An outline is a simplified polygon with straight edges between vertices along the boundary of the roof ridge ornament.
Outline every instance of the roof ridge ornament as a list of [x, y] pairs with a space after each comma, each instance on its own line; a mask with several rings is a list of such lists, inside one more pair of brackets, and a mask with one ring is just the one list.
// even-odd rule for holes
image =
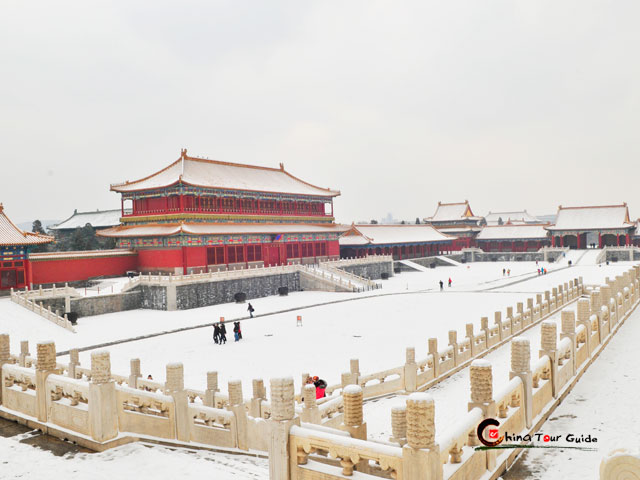
[[284, 171], [284, 163], [280, 162], [282, 163], [279, 163], [280, 170], [283, 171]]

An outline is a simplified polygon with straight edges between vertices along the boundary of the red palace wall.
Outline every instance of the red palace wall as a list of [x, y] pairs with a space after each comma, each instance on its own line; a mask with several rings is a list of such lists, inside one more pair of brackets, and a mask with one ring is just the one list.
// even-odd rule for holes
[[33, 256], [30, 263], [32, 268], [32, 280], [34, 285], [40, 284], [61, 283], [85, 280], [96, 277], [107, 276], [124, 276], [127, 270], [137, 270], [138, 259], [137, 255], [128, 255], [119, 256], [97, 256], [93, 257], [49, 259], [45, 260]]
[[138, 256], [137, 269], [140, 271], [154, 270], [160, 268], [169, 269], [183, 266], [183, 254], [181, 248], [175, 248], [173, 249], [151, 250], [142, 249], [138, 251]]

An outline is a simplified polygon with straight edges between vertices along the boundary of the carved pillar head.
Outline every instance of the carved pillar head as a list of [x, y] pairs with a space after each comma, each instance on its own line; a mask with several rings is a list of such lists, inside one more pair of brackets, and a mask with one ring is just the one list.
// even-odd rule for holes
[[355, 427], [363, 424], [363, 395], [362, 388], [357, 385], [350, 385], [346, 387], [342, 391], [344, 402], [344, 417], [343, 421], [346, 426]]
[[10, 338], [8, 334], [0, 334], [0, 364], [7, 363], [10, 359]]
[[317, 406], [316, 391], [316, 387], [312, 384], [306, 384], [303, 389], [304, 407], [307, 408], [312, 408]]
[[600, 311], [600, 307], [602, 306], [601, 294], [599, 289], [596, 288], [595, 290], [591, 292], [590, 298], [592, 311], [596, 313]]
[[47, 342], [37, 344], [37, 362], [36, 369], [42, 371], [50, 371], [55, 370], [56, 366], [56, 353], [55, 344], [52, 340]]
[[392, 426], [392, 435], [394, 439], [402, 439], [406, 438], [407, 432], [407, 411], [406, 406], [396, 406], [391, 408]]
[[542, 303], [542, 295], [540, 294], [536, 294], [536, 304], [541, 305]]
[[488, 330], [488, 317], [481, 317], [481, 330]]
[[261, 379], [253, 379], [252, 382], [252, 388], [253, 398], [258, 399], [262, 399], [266, 398], [266, 394], [264, 385], [264, 381]]
[[499, 324], [501, 322], [502, 316], [500, 311], [496, 311], [494, 314], [494, 322], [495, 324]]
[[135, 358], [130, 360], [130, 372], [131, 376], [140, 377], [141, 377], [141, 363], [139, 358]]
[[70, 362], [71, 363], [75, 365], [79, 365], [80, 364], [79, 359], [79, 350], [76, 348], [69, 350]]
[[451, 345], [459, 343], [457, 341], [457, 331], [455, 330], [450, 330], [448, 333], [449, 344]]
[[435, 407], [433, 398], [429, 395], [425, 393], [413, 393], [407, 397], [406, 411], [407, 433], [406, 437], [408, 445], [414, 449], [426, 449], [435, 446]]
[[524, 337], [515, 337], [511, 343], [511, 371], [515, 373], [526, 372], [530, 372], [530, 343], [528, 339]]
[[228, 390], [229, 404], [232, 406], [244, 404], [242, 388], [242, 384], [240, 380], [230, 380], [228, 383]]
[[166, 365], [166, 376], [165, 389], [169, 392], [178, 392], [184, 390], [184, 369], [182, 363], [172, 363]]
[[527, 301], [527, 308], [531, 310], [533, 310], [534, 302], [533, 298], [528, 298]]
[[612, 295], [612, 291], [610, 286], [608, 285], [602, 285], [600, 288], [601, 297], [603, 306], [604, 305], [608, 305], [610, 299]]
[[518, 302], [516, 306], [516, 312], [522, 314], [524, 310], [523, 311], [524, 305], [523, 307], [523, 302]]
[[23, 340], [20, 342], [20, 346], [21, 352], [20, 350], [21, 355], [25, 355], [26, 356], [30, 355], [29, 348], [29, 341], [27, 340]]
[[590, 305], [590, 301], [585, 298], [583, 299], [579, 299], [577, 303], [578, 322], [582, 323], [584, 322], [588, 322], [589, 318], [591, 314]]
[[506, 310], [506, 318], [513, 318], [513, 308], [512, 306], [508, 306]]
[[207, 390], [218, 391], [218, 372], [216, 371], [211, 371], [207, 372]]
[[103, 384], [111, 381], [110, 360], [110, 352], [104, 350], [91, 352], [91, 382], [95, 384]]
[[351, 359], [350, 362], [350, 373], [355, 374], [360, 374], [359, 367], [359, 359]]
[[411, 364], [415, 364], [415, 347], [407, 347], [406, 350], [406, 359], [405, 363], [410, 365]]
[[471, 401], [475, 403], [488, 403], [493, 400], [492, 396], [493, 394], [492, 389], [493, 385], [492, 380], [492, 365], [488, 361], [482, 360], [475, 360], [471, 363], [470, 370], [471, 392]]
[[557, 324], [553, 321], [544, 321], [541, 325], [541, 347], [543, 351], [550, 352], [557, 350]]
[[474, 336], [474, 327], [473, 323], [467, 323], [466, 326], [466, 336], [469, 337], [473, 338]]
[[561, 313], [562, 333], [569, 334], [575, 333], [576, 329], [575, 315], [573, 311], [569, 310], [563, 310]]
[[286, 377], [284, 378], [276, 378], [270, 380], [271, 408], [272, 411], [271, 418], [276, 421], [280, 421], [289, 420], [294, 418], [294, 385], [292, 377]]
[[437, 355], [438, 351], [437, 340], [437, 338], [429, 338], [428, 343], [428, 350], [430, 354]]

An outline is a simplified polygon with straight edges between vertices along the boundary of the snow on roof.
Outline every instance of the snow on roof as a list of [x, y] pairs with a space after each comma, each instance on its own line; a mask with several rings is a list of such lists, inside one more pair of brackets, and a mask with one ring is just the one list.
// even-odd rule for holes
[[34, 245], [45, 244], [54, 241], [54, 237], [30, 232], [26, 232], [20, 229], [8, 218], [4, 212], [4, 208], [2, 204], [0, 204], [0, 246]]
[[88, 224], [95, 228], [113, 227], [120, 224], [121, 210], [109, 210], [89, 212], [75, 212], [71, 217], [56, 225], [48, 227], [51, 230], [57, 230], [81, 228]]
[[428, 218], [429, 221], [457, 221], [467, 219], [478, 219], [481, 217], [475, 217], [470, 208], [469, 202], [466, 200], [461, 203], [443, 203], [439, 202], [436, 211], [433, 216]]
[[243, 234], [258, 234], [262, 233], [271, 234], [302, 233], [320, 233], [331, 232], [340, 233], [345, 231], [349, 228], [345, 225], [333, 224], [324, 225], [312, 224], [270, 224], [216, 223], [182, 223], [180, 224], [151, 224], [124, 226], [115, 227], [97, 232], [100, 236], [120, 238], [127, 237], [152, 236], [166, 236], [175, 235], [180, 233], [198, 235]]
[[549, 230], [587, 230], [610, 229], [625, 229], [633, 226], [629, 219], [628, 207], [625, 203], [621, 205], [592, 206], [586, 207], [559, 207], [555, 226], [548, 227]]
[[484, 217], [487, 224], [490, 225], [497, 225], [500, 218], [504, 224], [510, 222], [514, 224], [517, 223], [540, 223], [540, 221], [535, 217], [531, 215], [525, 210], [523, 211], [501, 212], [490, 212]]
[[186, 150], [182, 150], [181, 158], [159, 171], [147, 177], [134, 181], [111, 185], [111, 190], [119, 192], [126, 192], [144, 190], [166, 187], [181, 181], [186, 184], [197, 186], [213, 188], [307, 195], [330, 197], [341, 195], [339, 191], [317, 187], [301, 180], [286, 172], [282, 163], [279, 169], [218, 161], [191, 157], [186, 155]]
[[377, 225], [363, 224], [361, 225], [353, 225], [351, 229], [339, 239], [339, 244], [345, 246], [395, 244], [433, 242], [439, 242], [452, 241], [454, 237], [447, 236], [441, 233], [429, 225]]
[[499, 240], [538, 239], [543, 239], [547, 237], [547, 231], [544, 224], [523, 224], [521, 225], [511, 225], [489, 226], [484, 227], [479, 233], [476, 238], [478, 240]]

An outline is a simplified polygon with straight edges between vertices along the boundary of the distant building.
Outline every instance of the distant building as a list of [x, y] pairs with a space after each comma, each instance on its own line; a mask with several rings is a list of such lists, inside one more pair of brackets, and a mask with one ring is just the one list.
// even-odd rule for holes
[[362, 257], [369, 255], [391, 255], [397, 260], [423, 257], [437, 255], [442, 251], [451, 250], [451, 244], [456, 239], [441, 233], [429, 225], [402, 224], [388, 225], [354, 224], [339, 238], [340, 248], [340, 254], [341, 258]]
[[457, 203], [446, 203], [438, 202], [438, 206], [433, 216], [424, 219], [425, 224], [431, 225], [444, 234], [451, 235], [457, 237], [452, 244], [452, 250], [458, 250], [476, 245], [475, 244], [475, 238], [485, 223], [483, 217], [475, 216], [472, 211], [467, 199], [463, 202]]
[[630, 221], [627, 203], [617, 205], [591, 206], [581, 207], [565, 207], [559, 206], [555, 225], [551, 225], [545, 228], [551, 233], [552, 246], [583, 249], [593, 245], [600, 247], [609, 246], [617, 246], [632, 245], [636, 224]]
[[12, 288], [17, 289], [32, 285], [32, 271], [29, 257], [30, 251], [33, 247], [53, 242], [54, 238], [50, 236], [24, 231], [18, 228], [6, 215], [2, 204], [0, 202], [0, 289], [8, 289]]
[[526, 224], [531, 224], [546, 223], [531, 215], [525, 210], [523, 211], [501, 212], [489, 212], [484, 218], [487, 226], [509, 224], [513, 225]]
[[478, 247], [487, 252], [503, 252], [501, 251], [516, 252], [536, 251], [541, 248], [550, 244], [549, 234], [545, 228], [547, 224], [507, 224], [505, 225], [492, 225], [483, 227], [475, 239]]
[[[78, 212], [77, 208], [72, 215], [64, 221], [52, 226], [48, 227], [49, 232], [54, 234], [58, 248], [66, 249], [73, 248], [70, 244], [74, 232], [79, 228], [83, 228], [88, 224], [97, 232], [120, 225], [121, 210], [98, 210], [90, 212]], [[112, 239], [97, 237], [95, 248], [113, 248], [114, 244]]]
[[283, 167], [271, 168], [217, 161], [188, 156], [186, 150], [182, 150], [180, 158], [157, 172], [138, 180], [112, 185], [111, 190], [122, 194], [122, 225], [100, 231], [97, 235], [117, 239], [117, 247], [137, 250], [139, 271], [190, 273], [221, 269], [278, 265], [290, 263], [310, 263], [339, 257], [338, 236], [349, 227], [334, 224], [333, 198], [340, 195], [339, 191], [315, 186], [291, 175]]

